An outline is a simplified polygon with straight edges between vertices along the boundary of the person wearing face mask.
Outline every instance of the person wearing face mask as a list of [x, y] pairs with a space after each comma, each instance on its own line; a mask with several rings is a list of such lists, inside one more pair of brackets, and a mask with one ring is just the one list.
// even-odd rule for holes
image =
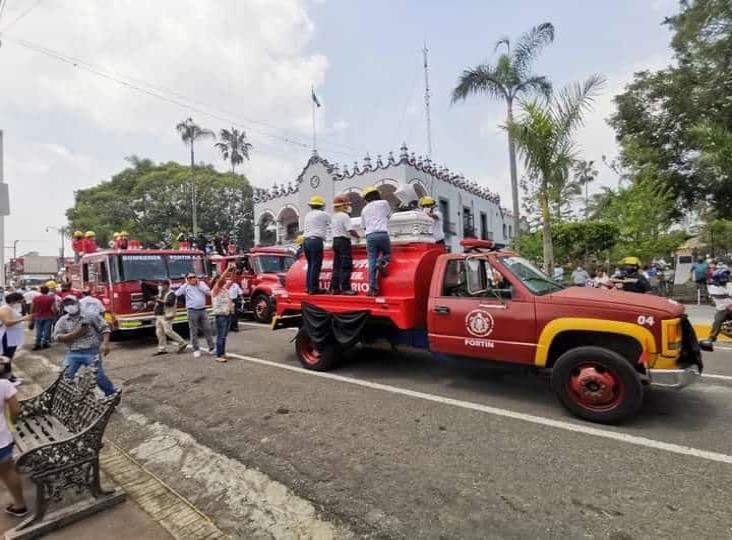
[[621, 277], [611, 279], [618, 287], [627, 292], [647, 293], [652, 289], [648, 280], [639, 270], [641, 265], [640, 260], [635, 256], [626, 257], [622, 260]]
[[334, 294], [355, 295], [356, 291], [351, 289], [351, 276], [353, 267], [351, 238], [358, 239], [358, 235], [350, 220], [350, 201], [346, 195], [339, 195], [333, 199], [334, 212], [331, 219], [331, 228], [333, 240], [333, 266], [329, 293]]
[[[24, 339], [24, 331], [22, 323], [30, 319], [30, 316], [26, 316], [22, 315], [22, 311], [23, 297], [21, 293], [13, 292], [6, 295], [6, 304], [0, 307], [0, 328], [2, 348], [2, 355], [12, 360], [17, 348], [23, 345]], [[20, 384], [21, 380], [13, 376], [9, 368], [5, 377], [14, 384]]]
[[154, 313], [156, 317], [156, 334], [158, 341], [158, 347], [157, 352], [152, 356], [157, 356], [167, 354], [167, 342], [168, 338], [177, 344], [177, 353], [181, 353], [185, 351], [187, 347], [187, 343], [173, 328], [173, 321], [176, 315], [176, 309], [177, 299], [173, 290], [171, 289], [169, 280], [158, 286], [158, 294], [155, 300], [155, 304]]
[[64, 314], [55, 325], [54, 336], [58, 341], [67, 345], [69, 350], [64, 363], [68, 366], [64, 376], [72, 380], [82, 366], [94, 366], [96, 373], [96, 380], [97, 384], [107, 397], [116, 393], [116, 389], [103, 370], [102, 358], [110, 353], [109, 339], [111, 331], [109, 326], [99, 314], [86, 314], [82, 315], [77, 297], [70, 295], [64, 298], [62, 302]]

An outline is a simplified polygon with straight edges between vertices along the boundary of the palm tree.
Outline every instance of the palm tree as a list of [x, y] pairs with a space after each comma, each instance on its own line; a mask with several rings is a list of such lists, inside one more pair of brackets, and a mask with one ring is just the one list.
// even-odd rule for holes
[[604, 80], [598, 76], [592, 76], [582, 84], [577, 83], [565, 89], [549, 103], [541, 103], [536, 100], [523, 104], [523, 112], [518, 121], [509, 123], [506, 128], [523, 156], [525, 169], [536, 185], [536, 192], [542, 216], [544, 268], [548, 273], [553, 267], [553, 250], [550, 206], [552, 191], [567, 183], [572, 168], [576, 165], [578, 149], [574, 139], [575, 131], [582, 125], [584, 112], [590, 107], [599, 88], [604, 84]]
[[215, 143], [215, 147], [220, 151], [224, 160], [228, 160], [231, 164], [232, 176], [235, 176], [235, 166], [240, 165], [245, 159], [249, 160], [252, 146], [246, 139], [246, 135], [245, 131], [240, 131], [232, 126], [231, 130], [221, 129], [219, 136], [222, 142]]
[[574, 174], [575, 178], [574, 182], [580, 190], [584, 187], [584, 216], [587, 220], [589, 216], [590, 197], [589, 196], [589, 184], [595, 181], [599, 173], [599, 172], [594, 165], [594, 160], [587, 161], [581, 160], [576, 163], [574, 170]]
[[214, 131], [199, 127], [190, 117], [176, 125], [176, 129], [180, 135], [183, 142], [190, 147], [191, 186], [192, 208], [192, 227], [194, 236], [198, 235], [197, 220], [197, 210], [196, 189], [194, 177], [195, 158], [194, 157], [194, 144], [196, 140], [207, 138], [215, 138]]
[[[543, 46], [554, 41], [554, 26], [547, 22], [535, 27], [520, 37], [512, 49], [509, 38], [503, 38], [496, 43], [495, 50], [505, 46], [505, 51], [498, 59], [495, 65], [486, 63], [464, 70], [452, 94], [452, 103], [465, 99], [470, 95], [486, 95], [491, 98], [504, 100], [507, 107], [507, 124], [513, 123], [513, 104], [517, 97], [540, 94], [549, 97], [552, 89], [551, 84], [544, 76], [537, 76], [530, 73], [531, 63]], [[517, 237], [520, 233], [519, 197], [515, 145], [509, 130], [508, 137], [511, 187], [513, 208], [514, 230]]]

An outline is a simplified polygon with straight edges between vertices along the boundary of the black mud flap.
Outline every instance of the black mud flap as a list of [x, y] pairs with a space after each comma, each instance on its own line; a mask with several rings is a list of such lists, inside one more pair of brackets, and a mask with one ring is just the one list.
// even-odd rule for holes
[[680, 367], [685, 368], [694, 365], [698, 366], [700, 374], [703, 370], [703, 366], [701, 348], [694, 329], [688, 319], [687, 315], [681, 315], [682, 344], [681, 355], [679, 359], [679, 363]]
[[313, 305], [302, 302], [302, 309], [304, 326], [309, 337], [315, 343], [322, 343], [332, 338], [344, 347], [351, 347], [360, 340], [361, 334], [370, 311], [359, 311], [339, 313], [331, 313]]

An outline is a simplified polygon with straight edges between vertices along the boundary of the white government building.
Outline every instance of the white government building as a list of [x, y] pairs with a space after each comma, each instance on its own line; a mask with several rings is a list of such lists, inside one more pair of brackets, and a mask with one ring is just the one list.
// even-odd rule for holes
[[394, 194], [400, 184], [411, 184], [419, 196], [430, 195], [436, 200], [444, 217], [445, 241], [452, 251], [460, 251], [459, 242], [466, 237], [494, 240], [497, 244], [508, 244], [514, 234], [511, 214], [500, 206], [500, 199], [498, 195], [444, 168], [438, 168], [428, 159], [410, 154], [404, 144], [397, 159], [390, 151], [385, 160], [379, 155], [374, 161], [367, 155], [361, 165], [355, 163], [351, 169], [333, 164], [322, 158], [315, 152], [294, 182], [279, 186], [275, 185], [269, 190], [255, 188], [254, 207], [255, 231], [255, 246], [290, 245], [302, 229], [304, 216], [309, 209], [307, 202], [312, 195], [319, 195], [325, 198], [328, 211], [332, 211], [332, 201], [335, 196], [343, 194], [348, 196], [352, 204], [352, 217], [358, 217], [365, 203], [361, 195], [365, 187], [374, 185], [395, 208], [397, 200]]

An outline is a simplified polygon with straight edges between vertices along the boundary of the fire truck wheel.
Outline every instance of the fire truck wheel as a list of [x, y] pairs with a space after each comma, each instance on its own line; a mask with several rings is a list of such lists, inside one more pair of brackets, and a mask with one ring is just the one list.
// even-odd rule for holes
[[303, 326], [298, 332], [295, 342], [296, 352], [298, 359], [303, 367], [310, 370], [321, 371], [327, 371], [332, 369], [341, 354], [341, 348], [337, 343], [329, 342], [317, 345], [311, 340]]
[[554, 365], [551, 378], [551, 385], [563, 406], [578, 417], [594, 422], [606, 424], [617, 423], [636, 413], [643, 402], [643, 388], [641, 380], [629, 361], [616, 352], [600, 347], [587, 346], [572, 349], [561, 355]]
[[264, 294], [257, 294], [252, 300], [252, 305], [253, 315], [256, 321], [259, 322], [268, 324], [271, 322], [273, 313], [273, 303], [271, 298]]

